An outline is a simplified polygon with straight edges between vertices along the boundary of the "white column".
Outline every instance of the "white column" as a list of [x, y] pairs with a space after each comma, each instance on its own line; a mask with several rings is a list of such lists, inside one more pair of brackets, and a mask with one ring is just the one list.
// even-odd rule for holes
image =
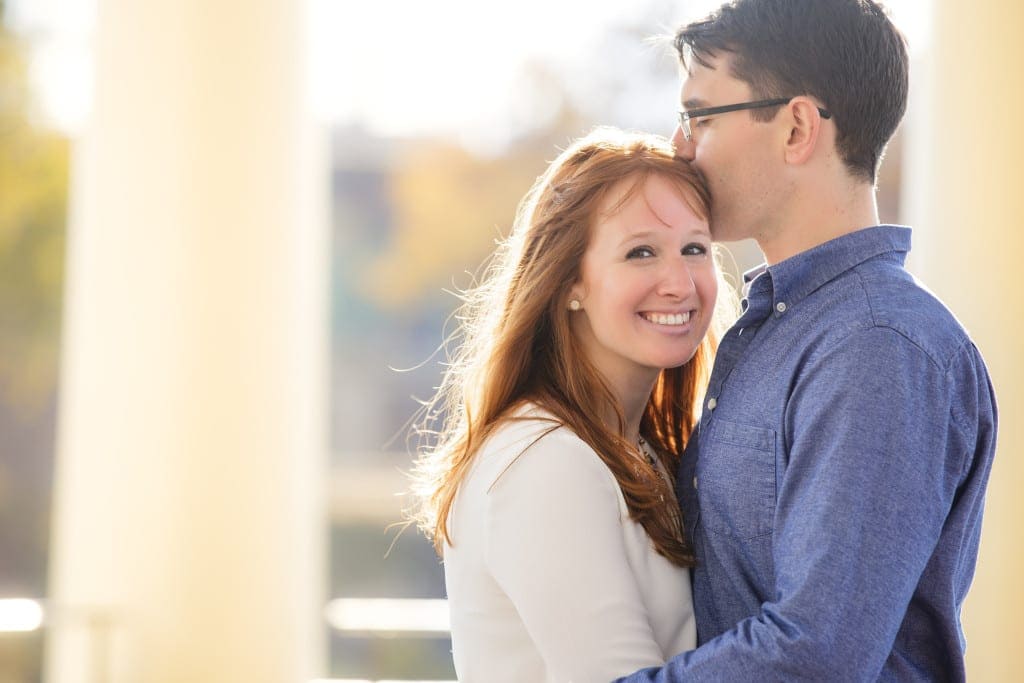
[[77, 151], [73, 174], [59, 433], [51, 565], [51, 636], [46, 679], [56, 683], [300, 682], [321, 674], [325, 523], [321, 492], [326, 466], [327, 291], [326, 173], [306, 114], [302, 3], [289, 0], [98, 0], [96, 90], [92, 122]]
[[1020, 527], [1024, 514], [1024, 421], [1024, 351], [1020, 333], [1024, 307], [1019, 291], [1021, 257], [1024, 252], [1024, 126], [1020, 125], [1024, 107], [1024, 44], [1019, 35], [1024, 19], [1024, 3], [1008, 0], [967, 5], [955, 0], [935, 0], [931, 52], [911, 74], [915, 82], [914, 109], [905, 123], [908, 147], [905, 194], [915, 232], [915, 271], [949, 306], [969, 330], [987, 361], [996, 389], [1001, 421], [996, 459], [989, 488], [979, 562], [972, 589], [963, 609], [969, 680], [994, 681], [1013, 680], [1020, 672], [1020, 615], [1024, 613], [1024, 549]]

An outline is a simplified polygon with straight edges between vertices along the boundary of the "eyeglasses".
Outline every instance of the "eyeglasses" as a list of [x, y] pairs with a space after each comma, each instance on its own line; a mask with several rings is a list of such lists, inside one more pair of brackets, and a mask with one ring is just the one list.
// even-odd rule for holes
[[[736, 111], [756, 109], [788, 104], [794, 97], [789, 97], [747, 102], [729, 105], [704, 108], [685, 111], [679, 111], [680, 126], [686, 141], [692, 141], [692, 134], [690, 121], [697, 118]], [[833, 115], [824, 108], [817, 107], [822, 118], [828, 119]]]

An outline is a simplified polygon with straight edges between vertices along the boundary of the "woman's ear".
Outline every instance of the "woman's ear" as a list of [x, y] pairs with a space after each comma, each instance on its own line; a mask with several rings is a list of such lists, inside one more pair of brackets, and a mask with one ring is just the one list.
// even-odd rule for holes
[[582, 305], [585, 297], [585, 290], [580, 282], [570, 288], [567, 301], [567, 308], [572, 311], [578, 311], [582, 309]]

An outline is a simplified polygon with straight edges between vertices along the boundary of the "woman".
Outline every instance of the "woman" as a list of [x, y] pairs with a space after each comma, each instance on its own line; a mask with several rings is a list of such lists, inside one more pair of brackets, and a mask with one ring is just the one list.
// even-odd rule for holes
[[417, 476], [423, 506], [418, 520], [444, 558], [456, 671], [461, 681], [542, 681], [605, 682], [696, 646], [688, 570], [694, 559], [684, 535], [671, 477], [691, 429], [712, 359], [712, 339], [705, 339], [715, 306], [719, 278], [712, 253], [706, 189], [688, 164], [675, 159], [667, 140], [601, 128], [563, 152], [522, 201], [511, 238], [500, 247], [482, 285], [470, 292], [461, 315], [462, 341], [433, 405], [433, 414], [445, 416], [434, 446], [419, 458]]

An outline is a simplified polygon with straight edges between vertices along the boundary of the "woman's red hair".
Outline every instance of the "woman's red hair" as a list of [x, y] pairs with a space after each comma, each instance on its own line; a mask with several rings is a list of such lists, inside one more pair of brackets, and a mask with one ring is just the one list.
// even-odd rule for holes
[[[632, 518], [643, 526], [660, 554], [679, 566], [693, 566], [693, 553], [685, 538], [678, 505], [667, 484], [624, 437], [625, 426], [621, 408], [605, 380], [587, 358], [570, 327], [568, 307], [569, 289], [577, 281], [597, 209], [612, 187], [624, 179], [633, 181], [620, 206], [653, 174], [670, 182], [697, 216], [708, 219], [709, 198], [705, 185], [689, 164], [676, 158], [669, 142], [663, 138], [602, 128], [575, 142], [556, 159], [520, 203], [512, 235], [498, 247], [481, 284], [467, 292], [458, 314], [457, 346], [436, 397], [426, 407], [420, 431], [431, 443], [421, 450], [414, 474], [420, 506], [413, 516], [442, 554], [445, 543], [454, 543], [447, 521], [458, 489], [484, 440], [525, 401], [539, 405], [591, 446], [617, 479]], [[655, 449], [668, 471], [674, 473], [698, 414], [699, 403], [710, 372], [717, 335], [711, 330], [688, 364], [660, 372], [641, 423], [641, 433]], [[618, 430], [609, 429], [597, 416], [618, 414]]]

